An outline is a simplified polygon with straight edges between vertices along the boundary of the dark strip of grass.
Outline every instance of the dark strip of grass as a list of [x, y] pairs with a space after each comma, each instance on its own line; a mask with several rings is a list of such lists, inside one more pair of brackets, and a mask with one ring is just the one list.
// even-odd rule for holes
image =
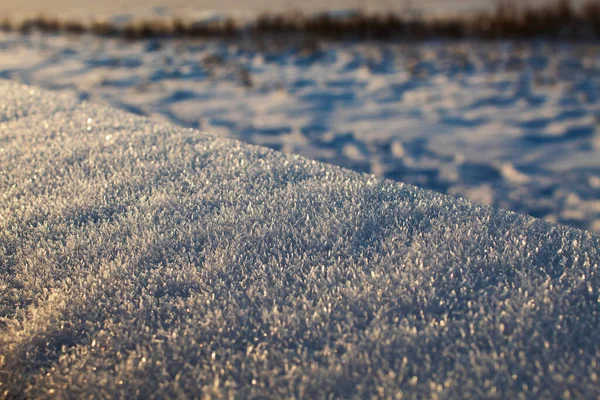
[[180, 19], [139, 21], [125, 25], [119, 25], [108, 22], [94, 22], [88, 23], [50, 18], [42, 16], [18, 22], [7, 20], [0, 22], [0, 30], [15, 31], [25, 34], [36, 31], [46, 33], [90, 34], [106, 37], [118, 37], [134, 40], [160, 37], [189, 38], [260, 36], [293, 34], [333, 40], [421, 40], [439, 38], [458, 39], [462, 38], [485, 39], [531, 39], [594, 40], [600, 38], [600, 0], [590, 0], [577, 10], [568, 0], [555, 0], [536, 8], [523, 7], [511, 0], [499, 0], [495, 11], [462, 17], [427, 19], [404, 18], [396, 14], [368, 14], [359, 11], [339, 18], [328, 14], [308, 15], [297, 12], [285, 14], [262, 14], [251, 24], [241, 24], [232, 19], [206, 22], [191, 22]]

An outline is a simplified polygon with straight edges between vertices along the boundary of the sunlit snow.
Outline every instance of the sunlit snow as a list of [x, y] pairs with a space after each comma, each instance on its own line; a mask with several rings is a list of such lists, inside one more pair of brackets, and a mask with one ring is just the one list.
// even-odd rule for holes
[[0, 394], [1, 398], [178, 398], [195, 397], [282, 398], [518, 398], [599, 398], [600, 326], [600, 236], [321, 163], [125, 113], [63, 95], [3, 81], [0, 88]]

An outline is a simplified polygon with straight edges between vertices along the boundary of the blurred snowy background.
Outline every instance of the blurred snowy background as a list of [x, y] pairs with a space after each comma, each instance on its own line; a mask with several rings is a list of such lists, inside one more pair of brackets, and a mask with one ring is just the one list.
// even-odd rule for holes
[[[8, 31], [0, 34], [0, 77], [74, 94], [83, 100], [108, 104], [136, 113], [322, 161], [584, 229], [600, 232], [600, 44], [595, 40], [578, 41], [441, 39], [389, 41], [332, 41], [298, 37], [250, 37], [231, 39], [205, 39], [151, 38], [135, 41], [89, 35]], [[34, 0], [3, 0], [0, 15], [23, 18], [41, 13], [81, 18], [106, 18], [112, 22], [127, 21], [143, 16], [212, 16], [227, 13], [249, 19], [267, 10], [271, 12], [290, 10], [291, 3], [256, 0], [252, 2], [179, 0], [166, 6], [157, 1], [97, 2], [82, 3], [69, 0], [57, 0], [51, 4]], [[415, 15], [439, 16], [490, 9], [493, 1], [424, 1], [415, 6], [407, 2], [339, 0], [327, 3], [306, 1], [300, 5], [305, 12], [358, 7], [370, 11], [411, 12]]]

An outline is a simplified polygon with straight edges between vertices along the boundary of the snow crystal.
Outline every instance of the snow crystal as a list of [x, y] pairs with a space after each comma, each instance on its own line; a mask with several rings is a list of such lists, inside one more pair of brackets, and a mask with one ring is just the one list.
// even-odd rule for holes
[[[567, 395], [583, 398], [600, 397], [597, 368], [599, 357], [600, 236], [292, 156], [187, 129], [153, 123], [141, 117], [13, 83], [0, 82], [0, 92], [7, 107], [1, 108], [0, 160], [0, 397], [153, 398], [191, 397], [380, 398], [554, 398]], [[77, 121], [93, 121], [95, 135], [89, 135]], [[105, 147], [105, 137], [115, 138]]]

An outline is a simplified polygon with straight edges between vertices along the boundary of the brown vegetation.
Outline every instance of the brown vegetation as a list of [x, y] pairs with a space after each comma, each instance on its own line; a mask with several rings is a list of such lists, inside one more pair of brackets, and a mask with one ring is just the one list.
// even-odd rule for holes
[[177, 18], [172, 20], [143, 20], [120, 26], [109, 22], [98, 22], [84, 23], [41, 16], [16, 23], [6, 19], [0, 22], [0, 29], [7, 31], [17, 31], [25, 34], [34, 31], [49, 33], [89, 34], [130, 39], [144, 39], [158, 37], [226, 37], [283, 35], [298, 34], [333, 40], [363, 40], [367, 39], [382, 40], [447, 38], [510, 39], [530, 39], [535, 38], [577, 40], [591, 40], [600, 38], [600, 0], [590, 0], [577, 10], [568, 0], [555, 0], [536, 8], [520, 6], [514, 0], [499, 0], [494, 12], [478, 14], [474, 16], [430, 19], [405, 18], [395, 14], [369, 14], [359, 11], [341, 16], [326, 14], [308, 15], [297, 12], [285, 14], [263, 14], [250, 24], [241, 24], [232, 19], [203, 22], [192, 22]]

